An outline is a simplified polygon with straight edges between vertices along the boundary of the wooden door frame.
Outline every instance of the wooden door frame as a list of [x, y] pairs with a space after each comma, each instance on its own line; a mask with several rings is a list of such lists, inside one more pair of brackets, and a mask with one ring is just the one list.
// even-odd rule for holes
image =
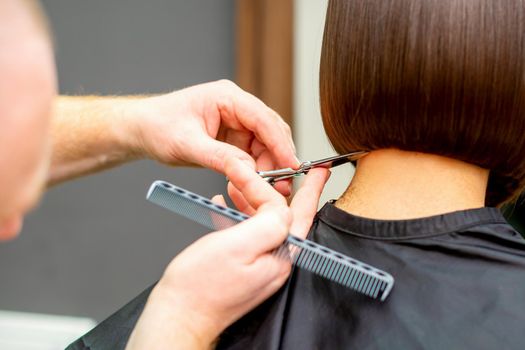
[[236, 0], [236, 75], [235, 80], [240, 87], [250, 92], [262, 100], [269, 106], [276, 111], [292, 126], [293, 118], [293, 0]]

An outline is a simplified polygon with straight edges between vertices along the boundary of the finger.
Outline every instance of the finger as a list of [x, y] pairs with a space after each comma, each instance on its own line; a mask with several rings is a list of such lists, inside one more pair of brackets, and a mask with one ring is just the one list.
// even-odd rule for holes
[[253, 158], [247, 153], [235, 146], [215, 140], [207, 135], [203, 135], [200, 140], [187, 149], [191, 159], [196, 159], [201, 166], [212, 169], [225, 175], [225, 160], [228, 158], [233, 157], [249, 163], [255, 164]]
[[271, 294], [280, 288], [289, 276], [292, 266], [289, 260], [283, 259], [269, 253], [260, 255], [250, 266], [250, 269], [262, 279], [264, 287], [260, 292], [261, 296], [267, 292]]
[[257, 211], [252, 207], [250, 205], [246, 200], [240, 191], [235, 188], [231, 183], [228, 183], [227, 189], [228, 193], [229, 196], [236, 208], [240, 211], [250, 216], [254, 215]]
[[[214, 211], [210, 211], [211, 220], [215, 229], [224, 229], [224, 218], [221, 214], [217, 213]], [[213, 203], [224, 207], [228, 207], [222, 195], [215, 195], [211, 200]]]
[[251, 168], [243, 162], [235, 158], [229, 158], [226, 162], [226, 174], [233, 186], [241, 192], [243, 196], [250, 206], [257, 210], [261, 206], [265, 204], [272, 205], [286, 205], [286, 201], [284, 197], [274, 190], [272, 186], [263, 179]]
[[216, 139], [235, 146], [246, 152], [251, 154], [253, 157], [252, 147], [253, 141], [255, 138], [253, 133], [247, 130], [236, 130], [232, 128], [226, 128], [222, 135], [217, 135]]
[[251, 154], [255, 157], [253, 158], [258, 158], [263, 152], [267, 151], [267, 149], [265, 145], [255, 138], [254, 138], [251, 145], [250, 150], [251, 148]]
[[230, 228], [216, 232], [220, 240], [221, 238], [221, 245], [226, 250], [235, 256], [239, 256], [243, 257], [246, 263], [251, 263], [261, 255], [269, 252], [276, 248], [284, 242], [288, 234], [291, 221], [291, 214], [290, 209], [286, 206], [276, 206], [262, 210], [252, 217]]
[[211, 201], [216, 204], [225, 207], [227, 207], [227, 204], [225, 200], [223, 195], [216, 195], [212, 197]]
[[292, 211], [293, 218], [293, 222], [290, 228], [290, 233], [301, 238], [306, 238], [312, 223], [314, 217], [317, 212], [319, 199], [325, 184], [330, 176], [330, 170], [323, 168], [313, 168], [307, 175], [300, 189], [296, 193], [291, 203], [290, 207]]
[[278, 181], [273, 185], [274, 189], [282, 195], [286, 197], [290, 196], [292, 193], [292, 179], [284, 179], [286, 180], [282, 180]]
[[279, 115], [254, 96], [246, 92], [233, 84], [230, 88], [230, 99], [226, 99], [227, 102], [220, 105], [221, 115], [238, 120], [243, 127], [253, 132], [260, 141], [268, 148], [275, 158], [280, 167], [298, 167], [300, 163], [295, 155], [295, 147], [291, 135], [290, 128], [282, 119]]
[[[256, 168], [258, 171], [265, 170], [272, 170], [278, 167], [272, 158], [271, 154], [267, 149], [258, 155], [260, 156], [256, 158]], [[274, 189], [286, 197], [290, 195], [292, 190], [291, 181], [278, 181], [273, 185]]]

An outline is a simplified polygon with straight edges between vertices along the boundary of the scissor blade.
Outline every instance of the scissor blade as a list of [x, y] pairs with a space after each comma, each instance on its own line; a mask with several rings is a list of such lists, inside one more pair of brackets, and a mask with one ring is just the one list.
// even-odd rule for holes
[[355, 160], [368, 153], [365, 151], [359, 151], [353, 152], [347, 154], [334, 156], [314, 161], [304, 161], [298, 169], [287, 168], [265, 171], [259, 171], [258, 174], [271, 184], [274, 184], [275, 182], [301, 175], [308, 173], [312, 168], [319, 167], [332, 168], [349, 162]]
[[316, 167], [323, 167], [330, 168], [344, 164], [357, 159], [366, 154], [366, 151], [360, 151], [356, 152], [352, 152], [347, 154], [335, 156], [330, 157], [314, 161], [305, 162], [305, 167], [311, 168]]

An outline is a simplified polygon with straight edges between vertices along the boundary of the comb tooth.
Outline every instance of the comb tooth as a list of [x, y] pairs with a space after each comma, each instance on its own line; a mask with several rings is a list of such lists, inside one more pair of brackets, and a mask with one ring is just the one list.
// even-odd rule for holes
[[333, 271], [333, 270], [335, 267], [335, 263], [331, 257], [328, 257], [329, 261], [329, 263], [328, 267], [324, 272], [324, 276], [325, 278], [329, 278], [329, 277]]
[[347, 266], [345, 266], [343, 272], [340, 277], [338, 281], [338, 283], [342, 284], [343, 286], [344, 284], [344, 280], [348, 274], [350, 270], [351, 269]]
[[300, 258], [298, 260], [297, 265], [301, 267], [304, 267], [305, 262], [307, 261], [307, 257], [309, 256], [311, 252], [308, 250], [302, 250], [300, 254]]
[[351, 283], [352, 288], [356, 289], [356, 287], [359, 283], [362, 277], [362, 273], [359, 271], [357, 271], [356, 276], [355, 275], [353, 282], [352, 280], [352, 285]]
[[313, 269], [315, 266], [315, 261], [317, 260], [318, 254], [317, 254], [314, 252], [313, 251], [310, 257], [309, 255], [309, 258], [306, 264], [305, 265], [305, 269], [310, 270], [308, 271], [313, 271]]
[[377, 284], [377, 285], [374, 292], [374, 296], [375, 298], [379, 297], [380, 293], [381, 293], [383, 284], [385, 282], [381, 281]]
[[384, 300], [384, 291], [382, 290], [380, 290], [378, 294], [377, 298], [381, 298], [379, 299]]
[[294, 254], [292, 258], [292, 264], [298, 266], [298, 262], [299, 260], [302, 256], [302, 251], [298, 249], [299, 250], [294, 250]]
[[282, 258], [283, 259], [289, 259], [289, 255], [288, 257], [289, 252], [288, 247], [286, 245], [282, 245], [278, 248], [277, 253], [278, 257]]
[[326, 277], [330, 272], [333, 267], [333, 262], [328, 256], [327, 259], [327, 263], [325, 267], [321, 273], [322, 273], [322, 276]]
[[337, 273], [334, 280], [336, 283], [340, 284], [340, 280], [342, 277], [345, 271], [345, 267], [342, 265], [340, 265], [340, 268]]
[[344, 273], [345, 267], [339, 260], [337, 263], [338, 267], [336, 271], [333, 276], [333, 280], [335, 283], [339, 283], [339, 279], [340, 280], [343, 273]]
[[280, 256], [284, 259], [288, 260], [288, 261], [292, 262], [294, 257], [293, 256], [295, 250], [293, 248], [286, 244], [284, 244], [279, 247], [280, 252]]
[[321, 260], [318, 266], [317, 265], [316, 273], [320, 275], [320, 273], [325, 267], [327, 263], [328, 259], [324, 256], [322, 256]]
[[303, 252], [304, 251], [300, 248], [295, 246], [293, 246], [294, 251], [293, 262], [294, 265], [297, 265], [297, 262]]
[[373, 297], [375, 293], [375, 290], [377, 285], [380, 280], [376, 278], [377, 279], [374, 279], [370, 286], [369, 290], [367, 292], [369, 296]]
[[354, 279], [355, 279], [358, 274], [358, 271], [356, 269], [352, 269], [352, 271], [347, 281], [346, 282], [346, 286], [351, 287]]
[[346, 265], [344, 272], [341, 277], [339, 281], [340, 284], [345, 285], [345, 281], [351, 271], [351, 269], [347, 266]]
[[290, 261], [292, 261], [293, 257], [293, 255], [292, 257], [293, 252], [289, 245], [286, 244], [286, 242], [278, 247], [275, 251], [277, 252], [276, 255], [281, 258]]
[[335, 281], [340, 284], [344, 276], [345, 276], [348, 269], [348, 266], [345, 264], [341, 262], [339, 262], [340, 268], [338, 272], [338, 275], [336, 280]]
[[337, 268], [338, 267], [336, 261], [334, 261], [332, 257], [329, 257], [331, 263], [329, 271], [327, 271], [326, 276], [326, 278], [330, 279], [334, 272]]
[[351, 282], [357, 272], [356, 270], [352, 268], [349, 273], [345, 280], [344, 281], [344, 285], [348, 287], [349, 286], [351, 285]]
[[318, 274], [321, 269], [325, 263], [326, 261], [326, 257], [320, 254], [317, 254], [317, 257], [314, 269], [314, 273]]
[[378, 289], [378, 286], [381, 280], [378, 277], [374, 282], [370, 290], [370, 295], [373, 296], [376, 294], [376, 290]]
[[355, 269], [353, 267], [347, 266], [347, 274], [346, 272], [344, 279], [343, 277], [342, 283], [343, 285], [348, 286], [349, 282], [355, 273]]
[[328, 278], [334, 269], [335, 262], [330, 258], [332, 257], [327, 257], [328, 259], [328, 263], [326, 266], [326, 267], [323, 272], [323, 276], [326, 278]]
[[356, 289], [360, 292], [362, 292], [364, 285], [368, 278], [368, 276], [366, 274], [362, 273], [362, 276], [358, 284], [358, 289]]
[[328, 270], [329, 271], [331, 268], [331, 261], [325, 257], [322, 257], [318, 267], [317, 268], [316, 273], [321, 276], [326, 276]]
[[280, 259], [287, 259], [285, 250], [285, 246], [283, 245], [280, 246], [272, 252], [273, 255]]
[[382, 293], [384, 289], [384, 282], [382, 281], [379, 285], [376, 292], [377, 293], [377, 297], [379, 297]]
[[318, 255], [320, 254], [315, 254], [313, 258], [309, 267], [309, 270], [315, 273], [316, 270], [319, 265], [320, 261], [322, 260], [322, 256]]
[[373, 295], [374, 295], [375, 298], [377, 298], [381, 290], [381, 288], [382, 282], [379, 282], [376, 287]]
[[335, 267], [332, 272], [332, 273], [329, 278], [335, 281], [335, 278], [338, 274], [341, 267], [340, 263], [339, 265], [338, 262], [338, 261], [334, 259]]
[[330, 263], [330, 260], [325, 256], [323, 256], [323, 261], [321, 266], [320, 266], [318, 270], [318, 274], [322, 276], [322, 271], [324, 271], [329, 263]]
[[366, 289], [367, 287], [368, 289], [368, 284], [372, 278], [372, 276], [365, 276], [365, 277], [361, 283], [360, 292], [364, 293]]
[[364, 275], [360, 272], [359, 271], [359, 275], [355, 282], [353, 286], [354, 289], [359, 290], [359, 287], [363, 278], [364, 278]]
[[368, 275], [364, 274], [360, 284], [359, 289], [358, 291], [364, 294], [364, 292], [367, 287], [371, 277]]

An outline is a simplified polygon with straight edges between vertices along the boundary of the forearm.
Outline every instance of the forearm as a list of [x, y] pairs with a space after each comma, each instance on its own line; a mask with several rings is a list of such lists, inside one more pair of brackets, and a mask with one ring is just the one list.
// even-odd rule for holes
[[53, 150], [48, 185], [111, 167], [137, 158], [148, 158], [173, 166], [203, 166], [224, 174], [224, 162], [227, 156], [257, 162], [260, 158], [267, 166], [295, 167], [300, 164], [295, 155], [290, 129], [277, 114], [253, 96], [243, 91], [231, 82], [221, 81], [199, 85], [161, 95], [146, 97], [141, 96], [123, 97], [57, 97], [52, 129]]
[[192, 310], [188, 310], [187, 305], [181, 303], [164, 291], [157, 285], [153, 290], [149, 298], [144, 310], [131, 335], [127, 345], [126, 350], [144, 349], [173, 349], [204, 350], [213, 349], [215, 345], [215, 340], [218, 334], [214, 328], [206, 326], [207, 322], [203, 320], [201, 315], [195, 315]]
[[141, 157], [140, 153], [131, 140], [133, 132], [130, 128], [128, 111], [134, 99], [126, 97], [98, 97], [94, 96], [80, 97], [61, 96], [57, 98], [51, 129], [53, 146], [48, 185], [52, 185], [66, 180], [112, 167]]

